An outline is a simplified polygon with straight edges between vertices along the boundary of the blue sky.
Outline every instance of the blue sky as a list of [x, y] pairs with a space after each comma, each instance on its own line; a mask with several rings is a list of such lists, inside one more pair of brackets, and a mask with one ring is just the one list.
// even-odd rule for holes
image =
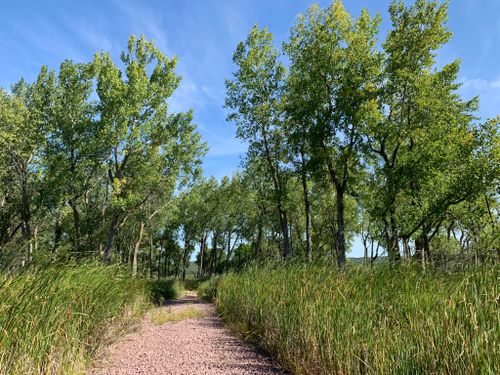
[[[231, 174], [240, 163], [240, 157], [247, 147], [236, 139], [234, 126], [225, 122], [226, 113], [223, 108], [224, 96], [224, 78], [229, 77], [234, 69], [231, 59], [232, 53], [238, 42], [244, 39], [252, 25], [268, 26], [279, 43], [285, 39], [298, 14], [305, 11], [312, 1], [296, 0], [165, 0], [146, 0], [142, 1], [122, 0], [57, 1], [53, 0], [4, 0], [0, 6], [0, 86], [7, 88], [22, 77], [29, 81], [35, 78], [42, 64], [55, 69], [66, 58], [79, 62], [89, 61], [96, 51], [109, 51], [117, 61], [130, 34], [143, 34], [149, 39], [154, 39], [160, 49], [170, 56], [175, 55], [179, 57], [178, 72], [184, 77], [181, 87], [171, 100], [171, 109], [176, 110], [194, 109], [194, 118], [204, 139], [209, 143], [210, 150], [204, 161], [205, 174], [220, 177]], [[480, 117], [487, 118], [500, 114], [500, 0], [451, 0], [449, 11], [449, 27], [455, 33], [450, 43], [439, 52], [438, 63], [443, 64], [458, 58], [463, 59], [460, 79], [464, 84], [460, 92], [467, 98], [480, 95], [481, 101]], [[362, 8], [367, 8], [372, 14], [381, 13], [383, 20], [380, 38], [384, 37], [390, 24], [386, 13], [391, 0], [345, 0], [346, 8], [356, 17]], [[356, 244], [353, 256], [360, 253], [360, 245]], [[322, 6], [328, 5], [330, 1], [317, 1]]]

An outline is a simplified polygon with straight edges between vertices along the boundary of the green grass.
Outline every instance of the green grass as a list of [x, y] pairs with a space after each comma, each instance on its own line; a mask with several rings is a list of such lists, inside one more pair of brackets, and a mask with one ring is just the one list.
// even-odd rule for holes
[[166, 301], [172, 299], [177, 298], [184, 289], [184, 285], [180, 282], [176, 280], [172, 279], [160, 279], [158, 280], [151, 280], [147, 281], [148, 288], [150, 291], [150, 297], [152, 302], [158, 305], [162, 305]]
[[40, 269], [31, 269], [19, 274], [10, 276], [0, 275], [0, 375], [57, 374], [73, 374], [82, 373], [89, 361], [102, 344], [131, 326], [136, 319], [140, 318], [150, 304], [150, 299], [158, 300], [174, 294], [168, 285], [161, 286], [139, 279], [130, 277], [130, 273], [115, 266], [71, 266], [67, 265]]
[[214, 277], [210, 279], [200, 282], [197, 288], [197, 294], [199, 298], [211, 302], [215, 300], [217, 289], [217, 283], [219, 278]]
[[272, 354], [281, 363], [295, 374], [500, 374], [500, 270], [498, 266], [454, 272], [434, 271], [424, 273], [417, 269], [406, 267], [391, 270], [383, 266], [374, 269], [352, 268], [341, 274], [324, 266], [297, 266], [252, 269], [240, 274], [222, 276], [218, 283], [216, 303], [225, 320]]
[[186, 307], [174, 312], [171, 308], [159, 308], [151, 312], [151, 318], [152, 322], [156, 324], [161, 325], [168, 322], [176, 322], [184, 320], [189, 319], [199, 318], [204, 316], [204, 312], [191, 305], [187, 305]]
[[185, 280], [180, 282], [184, 290], [195, 291], [196, 291], [201, 283], [203, 283], [204, 280], [200, 279], [187, 279]]

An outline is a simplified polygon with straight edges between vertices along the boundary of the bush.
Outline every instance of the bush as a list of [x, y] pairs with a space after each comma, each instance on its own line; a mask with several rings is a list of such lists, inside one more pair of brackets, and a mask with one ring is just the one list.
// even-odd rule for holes
[[194, 291], [196, 291], [201, 283], [206, 280], [200, 279], [187, 279], [183, 281], [182, 282], [183, 286], [185, 290]]
[[391, 270], [384, 266], [377, 269], [356, 268], [340, 273], [323, 266], [294, 266], [284, 268], [270, 268], [252, 269], [240, 274], [232, 274], [222, 277], [218, 284], [216, 304], [224, 319], [262, 346], [287, 368], [298, 374], [500, 374], [500, 360], [499, 267], [479, 268], [452, 273], [440, 271], [426, 272], [411, 268], [401, 267]]
[[148, 295], [148, 286], [143, 280], [131, 278], [129, 273], [115, 266], [67, 266], [33, 269], [14, 276], [0, 276], [0, 374], [53, 374], [76, 373], [82, 370], [92, 355], [99, 348], [101, 344], [140, 317], [149, 304]]
[[180, 295], [180, 293], [183, 289], [183, 285], [176, 280], [172, 279], [162, 279], [158, 280], [154, 280], [146, 281], [150, 292], [150, 297], [152, 302], [157, 305], [162, 305], [165, 301], [176, 298]]
[[214, 301], [216, 297], [218, 278], [215, 278], [215, 277], [208, 280], [204, 281], [200, 283], [197, 289], [197, 294], [199, 298], [208, 301]]

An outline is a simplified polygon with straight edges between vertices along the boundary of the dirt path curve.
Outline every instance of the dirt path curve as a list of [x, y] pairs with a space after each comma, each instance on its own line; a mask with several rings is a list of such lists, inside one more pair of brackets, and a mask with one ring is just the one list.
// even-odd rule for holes
[[[108, 349], [103, 357], [87, 374], [92, 375], [135, 375], [139, 374], [156, 375], [223, 375], [232, 375], [283, 374], [267, 357], [251, 346], [233, 335], [222, 323], [211, 304], [201, 301], [191, 292], [179, 299], [168, 302], [161, 310], [146, 315], [138, 330], [127, 335]], [[174, 319], [189, 311], [195, 311], [199, 317], [158, 324], [157, 318]]]

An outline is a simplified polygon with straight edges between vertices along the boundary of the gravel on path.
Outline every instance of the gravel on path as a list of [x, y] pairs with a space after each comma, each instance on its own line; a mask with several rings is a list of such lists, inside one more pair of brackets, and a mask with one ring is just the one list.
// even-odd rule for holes
[[192, 293], [188, 293], [179, 299], [170, 301], [160, 309], [167, 314], [177, 314], [187, 308], [197, 308], [203, 313], [201, 317], [187, 319], [175, 322], [169, 322], [161, 324], [154, 323], [150, 313], [147, 314], [137, 330], [112, 345], [88, 372], [88, 375], [134, 375], [139, 374], [152, 375], [250, 375], [285, 374], [279, 368], [272, 364], [269, 358], [247, 343], [233, 335], [230, 330], [224, 326], [220, 318], [216, 313], [213, 304], [201, 301]]

